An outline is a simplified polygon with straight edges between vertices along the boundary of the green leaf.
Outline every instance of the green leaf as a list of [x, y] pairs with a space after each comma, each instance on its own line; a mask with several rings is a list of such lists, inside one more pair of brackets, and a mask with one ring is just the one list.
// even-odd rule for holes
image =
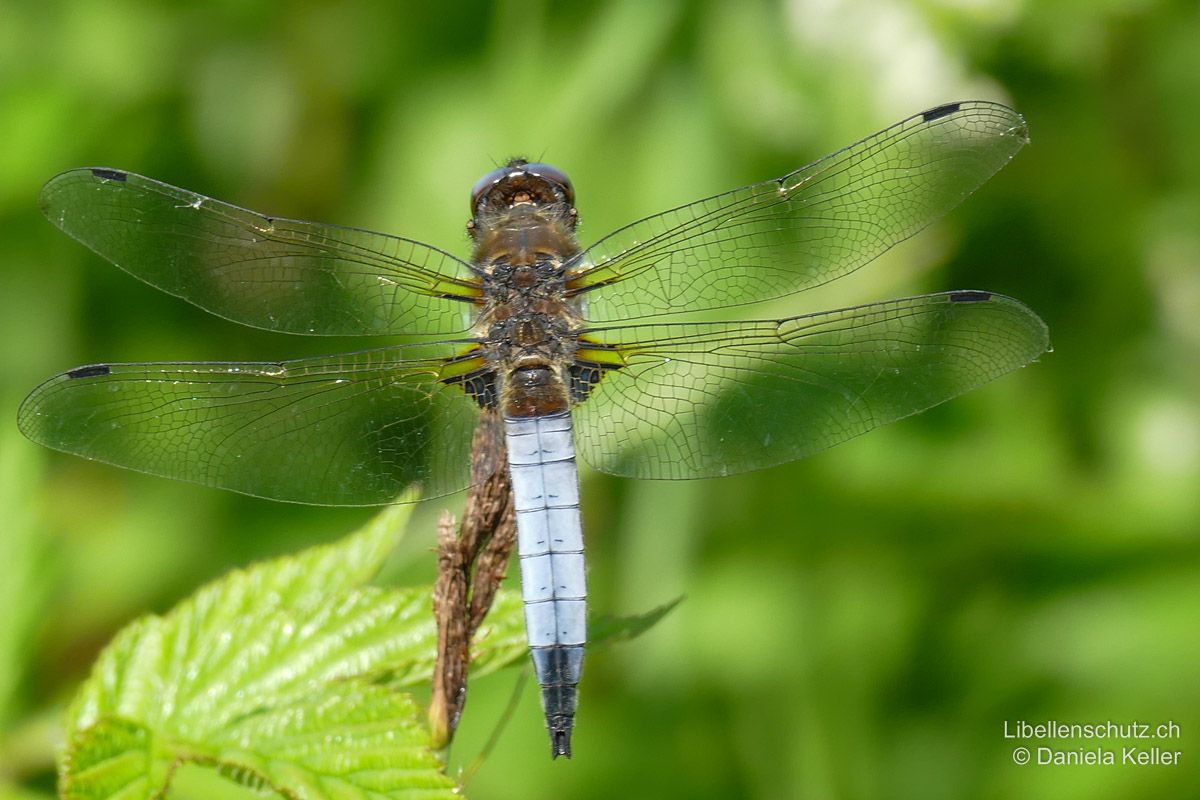
[[682, 602], [683, 596], [641, 614], [620, 617], [604, 616], [589, 622], [589, 636], [594, 643], [627, 641], [641, 635], [659, 622]]
[[170, 766], [170, 760], [156, 762], [151, 753], [152, 732], [145, 727], [119, 718], [106, 718], [73, 738], [64, 760], [63, 796], [70, 798], [132, 798], [151, 796], [157, 784], [165, 783], [163, 774]]
[[[130, 800], [165, 796], [178, 772], [213, 775], [201, 797], [272, 792], [291, 798], [349, 798], [453, 797], [457, 788], [433, 753], [424, 713], [402, 688], [428, 682], [435, 664], [437, 631], [430, 607], [431, 588], [385, 588], [369, 585], [403, 533], [409, 509], [399, 506], [386, 509], [362, 530], [338, 542], [234, 572], [203, 588], [163, 616], [146, 616], [123, 629], [102, 653], [68, 711], [68, 746], [60, 766], [61, 795], [78, 800]], [[473, 644], [473, 678], [525, 658], [526, 648], [521, 598], [517, 592], [502, 590]], [[644, 615], [597, 623], [593, 641], [634, 637], [662, 618], [675, 603]]]
[[[456, 797], [454, 784], [432, 752], [422, 710], [397, 686], [429, 679], [436, 642], [429, 588], [387, 589], [368, 585], [402, 534], [409, 512], [402, 506], [386, 510], [361, 531], [339, 542], [237, 571], [205, 587], [165, 615], [144, 617], [122, 630], [101, 655], [68, 712], [68, 747], [60, 766], [62, 796], [84, 800], [162, 797], [179, 767], [190, 764], [210, 768], [236, 785], [296, 798], [347, 798]], [[492, 623], [483, 650], [494, 663], [511, 650], [513, 620]], [[509, 613], [520, 624], [519, 601]]]

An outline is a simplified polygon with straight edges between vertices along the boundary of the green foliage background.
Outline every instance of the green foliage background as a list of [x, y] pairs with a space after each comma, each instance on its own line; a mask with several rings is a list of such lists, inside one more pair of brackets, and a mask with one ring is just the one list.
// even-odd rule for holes
[[[0, 797], [43, 797], [53, 792], [52, 753], [62, 710], [104, 643], [133, 616], [164, 609], [233, 565], [337, 537], [367, 520], [370, 511], [298, 508], [145, 477], [43, 451], [23, 440], [12, 425], [19, 399], [41, 379], [74, 365], [103, 360], [268, 359], [361, 347], [362, 341], [305, 340], [238, 328], [146, 287], [67, 240], [38, 215], [35, 192], [55, 172], [82, 164], [119, 166], [262, 211], [387, 230], [465, 253], [466, 192], [477, 177], [511, 154], [543, 158], [567, 170], [576, 184], [585, 242], [645, 213], [788, 170], [903, 117], [946, 100], [980, 97], [1007, 101], [1028, 117], [1033, 144], [949, 219], [849, 279], [769, 307], [764, 316], [950, 288], [992, 289], [1026, 300], [1049, 324], [1056, 352], [979, 392], [804, 462], [720, 481], [669, 484], [583, 477], [591, 592], [598, 612], [634, 614], [686, 593], [687, 601], [645, 636], [589, 657], [574, 761], [550, 762], [534, 689], [527, 685], [509, 730], [468, 787], [469, 796], [946, 798], [1185, 797], [1200, 784], [1200, 116], [1200, 9], [1195, 2], [1022, 0], [521, 3], [80, 3], [0, 1], [0, 710]], [[1015, 766], [1004, 723], [1175, 720], [1182, 764], [1156, 767]], [[469, 763], [492, 731], [517, 677], [510, 669], [474, 683], [452, 763]], [[414, 583], [432, 579], [433, 516], [454, 499], [420, 508], [389, 574]], [[1060, 741], [1069, 750], [1133, 743]]]

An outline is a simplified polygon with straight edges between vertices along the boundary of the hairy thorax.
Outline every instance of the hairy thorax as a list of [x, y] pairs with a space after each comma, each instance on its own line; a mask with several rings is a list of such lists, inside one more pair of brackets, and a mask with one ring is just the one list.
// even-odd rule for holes
[[558, 208], [522, 203], [489, 216], [477, 218], [475, 264], [485, 275], [485, 304], [476, 322], [475, 331], [483, 342], [484, 354], [500, 384], [500, 404], [505, 415], [515, 417], [538, 416], [566, 411], [568, 404], [567, 366], [573, 359], [577, 345], [576, 330], [583, 324], [576, 307], [566, 296], [565, 264], [580, 252], [571, 223]]

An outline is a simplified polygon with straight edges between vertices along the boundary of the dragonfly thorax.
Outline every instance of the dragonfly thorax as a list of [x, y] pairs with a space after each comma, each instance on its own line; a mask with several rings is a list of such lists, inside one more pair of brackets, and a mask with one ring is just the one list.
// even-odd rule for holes
[[560, 258], [541, 253], [533, 256], [532, 263], [512, 264], [505, 257], [485, 268], [485, 290], [487, 299], [495, 303], [525, 304], [538, 299], [547, 299], [562, 302], [565, 298], [564, 269]]
[[577, 346], [577, 336], [568, 322], [563, 316], [527, 311], [503, 319], [499, 319], [489, 326], [485, 338], [484, 351], [493, 368], [500, 372], [536, 366], [563, 365], [573, 357]]

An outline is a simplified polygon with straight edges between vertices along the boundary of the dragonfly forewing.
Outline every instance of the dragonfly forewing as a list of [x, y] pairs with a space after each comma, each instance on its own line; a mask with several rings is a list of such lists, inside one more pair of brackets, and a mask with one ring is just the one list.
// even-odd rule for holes
[[263, 329], [307, 335], [358, 335], [377, 334], [450, 335], [468, 328], [482, 290], [469, 264], [433, 247], [407, 239], [364, 230], [267, 216], [125, 171], [103, 168], [82, 168], [63, 173], [48, 181], [38, 198], [44, 213], [56, 226], [103, 257], [150, 284], [226, 319]]
[[1029, 139], [1022, 115], [1002, 105], [974, 100], [940, 107], [905, 120], [781, 178], [716, 195], [630, 224], [603, 238], [581, 255], [570, 286], [586, 298], [589, 321], [603, 322], [721, 308], [781, 297], [832, 281], [859, 268], [944, 215], [1004, 166]]

